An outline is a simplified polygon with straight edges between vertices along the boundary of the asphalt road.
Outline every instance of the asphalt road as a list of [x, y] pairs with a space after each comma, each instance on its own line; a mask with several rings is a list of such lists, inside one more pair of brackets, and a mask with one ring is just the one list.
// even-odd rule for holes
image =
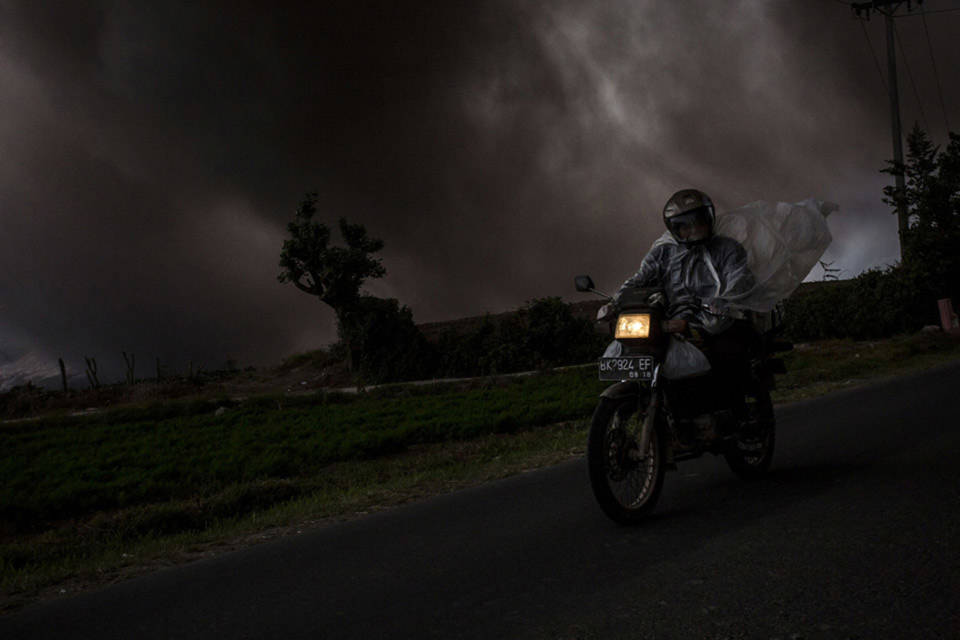
[[778, 408], [779, 448], [769, 478], [749, 485], [733, 477], [720, 457], [681, 463], [679, 471], [670, 473], [656, 514], [642, 526], [624, 529], [607, 520], [592, 500], [582, 459], [179, 568], [168, 569], [94, 592], [36, 605], [0, 620], [0, 638], [691, 638], [960, 638], [960, 362], [915, 376]]

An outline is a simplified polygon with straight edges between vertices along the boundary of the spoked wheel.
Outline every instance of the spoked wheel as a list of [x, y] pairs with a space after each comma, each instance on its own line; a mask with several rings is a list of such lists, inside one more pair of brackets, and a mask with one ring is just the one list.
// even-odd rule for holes
[[763, 392], [747, 399], [747, 424], [743, 426], [739, 435], [731, 444], [725, 455], [726, 460], [734, 473], [745, 480], [755, 480], [765, 475], [771, 463], [775, 446], [775, 418], [771, 399], [768, 392]]
[[662, 439], [656, 428], [651, 436], [646, 456], [640, 456], [638, 441], [644, 414], [636, 412], [636, 403], [635, 399], [615, 400], [603, 398], [594, 413], [588, 440], [587, 454], [590, 480], [594, 494], [603, 511], [612, 519], [622, 524], [630, 524], [638, 522], [651, 512], [656, 504], [663, 484], [665, 468]]

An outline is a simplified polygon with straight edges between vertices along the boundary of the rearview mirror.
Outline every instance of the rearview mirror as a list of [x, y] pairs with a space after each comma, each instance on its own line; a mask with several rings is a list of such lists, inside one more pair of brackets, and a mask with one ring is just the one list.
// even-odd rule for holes
[[575, 287], [578, 292], [589, 292], [595, 289], [595, 287], [591, 277], [587, 275], [581, 275], [575, 277]]

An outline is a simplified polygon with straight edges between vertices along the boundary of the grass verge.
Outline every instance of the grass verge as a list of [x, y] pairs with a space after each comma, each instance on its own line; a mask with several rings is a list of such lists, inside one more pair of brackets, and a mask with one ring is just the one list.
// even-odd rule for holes
[[[225, 398], [124, 408], [88, 417], [56, 417], [0, 428], [3, 523], [0, 527], [0, 611], [11, 611], [34, 599], [100, 585], [166, 565], [180, 563], [430, 496], [486, 482], [582, 455], [589, 415], [601, 386], [591, 368], [517, 379], [485, 380], [468, 384], [388, 388], [354, 397], [329, 394], [294, 399], [268, 395], [237, 404]], [[923, 369], [960, 357], [960, 341], [936, 334], [920, 334], [873, 342], [829, 341], [804, 345], [785, 355], [788, 374], [779, 378], [778, 403], [807, 398], [874, 379]]]
[[788, 374], [777, 377], [777, 389], [772, 394], [775, 403], [785, 403], [815, 397], [834, 391], [862, 384], [873, 380], [920, 371], [960, 358], [960, 339], [937, 332], [898, 336], [877, 341], [828, 340], [796, 345], [794, 350], [784, 355]]

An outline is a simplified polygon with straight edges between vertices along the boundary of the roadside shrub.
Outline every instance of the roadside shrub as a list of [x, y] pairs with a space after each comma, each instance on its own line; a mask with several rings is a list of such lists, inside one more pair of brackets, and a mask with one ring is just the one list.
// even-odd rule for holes
[[0, 416], [7, 418], [26, 416], [45, 408], [49, 405], [49, 399], [56, 394], [28, 382], [24, 385], [18, 385], [0, 394]]
[[433, 346], [428, 343], [414, 323], [411, 310], [406, 306], [401, 307], [396, 299], [383, 299], [370, 296], [362, 296], [357, 308], [346, 316], [341, 328], [345, 341], [358, 355], [356, 363], [357, 369], [356, 373], [362, 382], [370, 384], [421, 379], [431, 377], [436, 369], [437, 356]]
[[602, 350], [606, 340], [595, 332], [589, 320], [574, 316], [567, 304], [556, 296], [531, 300], [527, 305], [513, 313], [496, 318], [487, 315], [475, 329], [460, 333], [449, 331], [441, 336], [438, 347], [440, 355], [439, 377], [459, 377], [481, 375], [492, 375], [581, 363], [594, 359]]
[[536, 353], [530, 348], [529, 339], [529, 320], [526, 308], [521, 309], [500, 319], [496, 340], [478, 359], [479, 373], [490, 375], [494, 375], [534, 369], [538, 366]]
[[538, 367], [545, 367], [586, 362], [598, 356], [607, 340], [605, 336], [597, 335], [590, 320], [575, 317], [567, 304], [556, 296], [533, 300], [526, 309], [526, 328], [525, 343], [527, 348], [533, 355]]
[[784, 303], [787, 336], [796, 341], [836, 338], [873, 339], [917, 331], [926, 324], [939, 324], [936, 299], [946, 294], [937, 287], [942, 283], [935, 282], [920, 268], [897, 265], [883, 269], [872, 269], [851, 280], [806, 284]]
[[498, 324], [487, 314], [481, 322], [479, 326], [472, 330], [464, 332], [448, 329], [441, 334], [437, 346], [439, 354], [439, 364], [437, 374], [438, 378], [457, 377], [464, 377], [486, 373], [481, 362], [494, 349], [498, 339]]

